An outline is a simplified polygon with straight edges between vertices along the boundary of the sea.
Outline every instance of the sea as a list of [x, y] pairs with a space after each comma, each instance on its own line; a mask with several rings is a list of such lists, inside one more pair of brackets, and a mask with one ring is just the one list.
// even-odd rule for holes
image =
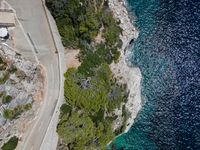
[[140, 30], [139, 38], [135, 41], [132, 51], [130, 62], [135, 66], [140, 68], [142, 75], [142, 93], [143, 107], [137, 117], [134, 124], [128, 132], [116, 138], [110, 146], [114, 143], [116, 150], [120, 150], [124, 149], [129, 150], [200, 150], [200, 0], [127, 0], [127, 6], [130, 13], [131, 14], [136, 17], [136, 22], [132, 23]]

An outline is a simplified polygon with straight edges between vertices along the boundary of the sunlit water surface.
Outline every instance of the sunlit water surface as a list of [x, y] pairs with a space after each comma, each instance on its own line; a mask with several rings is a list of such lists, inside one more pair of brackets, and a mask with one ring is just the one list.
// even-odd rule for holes
[[200, 150], [200, 68], [200, 0], [128, 0], [129, 11], [138, 18], [136, 24], [140, 31], [139, 37], [135, 43], [131, 59], [130, 61], [141, 69], [143, 78], [142, 85], [142, 96], [145, 103], [136, 120], [129, 132], [117, 138], [114, 142], [119, 150], [123, 147], [129, 150]]

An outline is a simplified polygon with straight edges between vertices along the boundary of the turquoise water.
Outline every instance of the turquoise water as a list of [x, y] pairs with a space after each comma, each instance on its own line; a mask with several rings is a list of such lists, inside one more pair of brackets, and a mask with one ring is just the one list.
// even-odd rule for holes
[[124, 134], [116, 139], [112, 144], [115, 144], [117, 149], [125, 148], [129, 150], [153, 150], [157, 149], [168, 150], [200, 150], [200, 97], [200, 72], [199, 68], [200, 64], [200, 1], [196, 0], [128, 0], [129, 9], [132, 14], [137, 17], [136, 26], [139, 28], [140, 32], [139, 36], [135, 43], [130, 61], [135, 65], [139, 67], [142, 73], [142, 98], [144, 102], [144, 105], [137, 118], [134, 124], [128, 133]]

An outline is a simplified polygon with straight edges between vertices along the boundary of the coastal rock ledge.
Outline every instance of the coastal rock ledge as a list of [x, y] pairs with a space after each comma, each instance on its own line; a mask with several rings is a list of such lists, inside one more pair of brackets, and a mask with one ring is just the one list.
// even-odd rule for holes
[[[120, 83], [123, 83], [127, 85], [127, 89], [129, 93], [127, 101], [125, 105], [128, 116], [125, 129], [125, 133], [128, 131], [133, 124], [136, 117], [138, 113], [142, 106], [141, 95], [141, 73], [139, 68], [129, 66], [127, 58], [130, 53], [131, 52], [127, 49], [131, 46], [133, 40], [137, 39], [139, 32], [136, 27], [133, 26], [132, 21], [129, 16], [126, 6], [125, 0], [108, 0], [108, 3], [111, 10], [115, 19], [120, 22], [119, 26], [120, 26], [122, 30], [122, 35], [121, 33], [120, 38], [123, 42], [121, 50], [120, 48], [121, 54], [121, 58], [120, 58], [118, 63], [112, 63], [110, 66], [113, 73]], [[120, 109], [115, 111], [118, 117], [115, 122], [113, 128], [115, 129], [121, 126], [122, 122], [120, 122], [122, 115], [122, 108]]]

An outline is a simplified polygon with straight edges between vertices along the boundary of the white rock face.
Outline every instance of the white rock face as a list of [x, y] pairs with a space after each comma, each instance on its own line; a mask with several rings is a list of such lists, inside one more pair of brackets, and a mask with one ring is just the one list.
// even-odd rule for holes
[[[7, 47], [2, 45], [0, 45], [0, 56], [4, 62], [5, 62], [8, 67], [13, 66], [18, 69], [14, 73], [9, 73], [9, 77], [4, 84], [0, 84], [0, 93], [4, 92], [6, 96], [7, 95], [10, 95], [12, 98], [11, 102], [4, 104], [2, 102], [2, 96], [0, 99], [0, 147], [5, 142], [12, 136], [16, 136], [20, 137], [21, 134], [23, 134], [24, 129], [28, 122], [32, 120], [34, 117], [40, 105], [41, 97], [36, 96], [39, 94], [39, 95], [43, 93], [44, 91], [44, 84], [45, 76], [41, 73], [43, 69], [42, 67], [24, 59], [21, 55], [17, 54], [15, 51], [11, 50]], [[32, 105], [32, 109], [22, 114], [16, 119], [11, 121], [7, 120], [3, 117], [4, 110], [7, 109], [12, 109], [19, 105], [23, 105], [31, 103]], [[1, 69], [0, 72], [2, 72]]]
[[[141, 108], [142, 103], [141, 98], [141, 88], [140, 84], [141, 80], [141, 73], [139, 69], [140, 68], [134, 68], [128, 65], [127, 58], [130, 53], [131, 52], [127, 49], [129, 46], [131, 41], [137, 39], [139, 32], [133, 25], [130, 19], [125, 5], [125, 1], [123, 0], [108, 0], [108, 3], [111, 10], [115, 19], [119, 21], [120, 21], [120, 25], [119, 25], [123, 31], [121, 36], [120, 37], [123, 43], [121, 50], [121, 57], [118, 63], [116, 64], [111, 64], [111, 69], [114, 74], [118, 79], [120, 83], [126, 83], [127, 85], [127, 89], [129, 90], [129, 94], [127, 103], [125, 104], [128, 115], [125, 132], [127, 132], [133, 124], [136, 117], [138, 113]], [[120, 127], [120, 125], [119, 121], [122, 120], [119, 115], [116, 122], [114, 123], [114, 127], [112, 128], [116, 129]], [[118, 113], [123, 110], [116, 110]]]
[[122, 51], [128, 46], [130, 41], [137, 38], [139, 33], [137, 29], [133, 25], [129, 17], [128, 11], [127, 10], [125, 6], [126, 5], [124, 0], [110, 0], [108, 1], [109, 7], [113, 13], [114, 18], [119, 21], [120, 21], [120, 25], [119, 25], [123, 31], [121, 36], [120, 37], [120, 38], [122, 41], [123, 42]]

